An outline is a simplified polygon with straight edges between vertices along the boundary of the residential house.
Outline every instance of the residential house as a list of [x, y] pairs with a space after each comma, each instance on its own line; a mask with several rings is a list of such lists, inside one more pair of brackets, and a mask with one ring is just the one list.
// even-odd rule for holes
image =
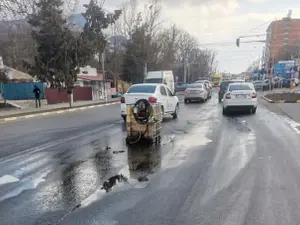
[[[88, 65], [88, 66], [79, 68], [81, 69], [77, 76], [77, 81], [74, 86], [78, 86], [82, 87], [87, 86], [92, 87], [92, 92], [93, 100], [99, 100], [104, 99], [104, 92], [105, 94], [104, 86], [104, 82], [102, 73], [97, 72], [97, 69], [92, 67]], [[111, 90], [111, 84], [110, 82], [106, 82], [106, 86], [105, 86], [109, 97], [112, 95]]]

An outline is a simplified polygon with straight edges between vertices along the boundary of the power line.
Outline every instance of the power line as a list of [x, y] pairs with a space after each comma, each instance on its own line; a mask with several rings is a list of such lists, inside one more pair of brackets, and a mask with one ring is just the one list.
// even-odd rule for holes
[[267, 24], [272, 22], [272, 20], [271, 20], [269, 21], [268, 21], [262, 24], [257, 27], [251, 29], [247, 32], [244, 32], [244, 34], [253, 32], [254, 31], [255, 31], [264, 26]]

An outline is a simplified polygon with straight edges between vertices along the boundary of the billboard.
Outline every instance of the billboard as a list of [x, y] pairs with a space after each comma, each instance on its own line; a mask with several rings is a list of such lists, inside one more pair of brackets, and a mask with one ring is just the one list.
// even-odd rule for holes
[[275, 64], [274, 71], [274, 76], [277, 76], [282, 77], [286, 79], [293, 78], [295, 74], [296, 62], [294, 60], [290, 60], [288, 61], [279, 61], [279, 62]]

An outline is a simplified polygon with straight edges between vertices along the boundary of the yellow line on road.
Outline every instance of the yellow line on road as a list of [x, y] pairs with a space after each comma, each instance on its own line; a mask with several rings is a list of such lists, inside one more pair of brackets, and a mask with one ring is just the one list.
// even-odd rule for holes
[[48, 112], [33, 114], [28, 115], [24, 116], [11, 117], [0, 119], [0, 121], [8, 122], [9, 121], [13, 121], [19, 119], [26, 118], [26, 119], [35, 117], [40, 116], [44, 116], [56, 113], [57, 114], [61, 114], [67, 112], [72, 112], [78, 110], [83, 110], [98, 107], [108, 106], [111, 105], [120, 103], [118, 102], [111, 102], [113, 103], [100, 104], [98, 105], [86, 106], [78, 108], [73, 108], [65, 110], [61, 110], [57, 111]]
[[27, 119], [28, 118], [32, 118], [38, 116], [40, 114], [34, 114], [30, 115], [27, 115], [23, 117]]
[[4, 121], [12, 121], [17, 119], [17, 117], [12, 117], [8, 118], [5, 118]]
[[64, 110], [60, 110], [55, 112], [58, 114], [60, 114], [66, 112]]

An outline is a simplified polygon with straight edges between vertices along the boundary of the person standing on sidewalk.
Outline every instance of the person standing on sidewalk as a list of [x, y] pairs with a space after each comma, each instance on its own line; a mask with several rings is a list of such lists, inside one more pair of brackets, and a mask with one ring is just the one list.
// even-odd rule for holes
[[33, 92], [35, 95], [35, 102], [36, 108], [41, 107], [40, 95], [41, 91], [35, 84], [34, 87]]

